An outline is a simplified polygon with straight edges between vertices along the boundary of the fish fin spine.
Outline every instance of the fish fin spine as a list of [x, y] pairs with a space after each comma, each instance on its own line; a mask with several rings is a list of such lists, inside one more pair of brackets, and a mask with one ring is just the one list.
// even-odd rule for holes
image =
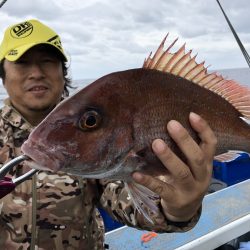
[[220, 75], [216, 72], [208, 73], [207, 71], [208, 67], [205, 67], [205, 61], [198, 63], [196, 61], [196, 55], [192, 57], [191, 54], [192, 50], [186, 53], [185, 50], [185, 44], [178, 50], [172, 54], [170, 51], [178, 39], [177, 37], [164, 52], [164, 45], [169, 34], [169, 32], [164, 38], [160, 45], [152, 57], [152, 51], [146, 60], [144, 61], [143, 68], [151, 69], [155, 69], [164, 72], [170, 73], [188, 80], [215, 93], [219, 95], [227, 101], [233, 106], [240, 112], [242, 116], [248, 119], [250, 118], [250, 90], [248, 87], [241, 85], [236, 81], [227, 79]]
[[149, 214], [149, 212], [155, 214], [159, 213], [159, 209], [155, 201], [157, 199], [159, 199], [159, 196], [147, 188], [141, 185], [134, 182], [128, 182], [130, 183], [125, 182], [125, 187], [134, 205], [138, 212], [144, 216], [150, 223], [154, 224]]

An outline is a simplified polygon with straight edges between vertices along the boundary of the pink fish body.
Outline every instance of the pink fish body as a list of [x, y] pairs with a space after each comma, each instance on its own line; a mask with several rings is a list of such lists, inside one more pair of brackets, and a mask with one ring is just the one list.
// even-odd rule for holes
[[[40, 169], [48, 169], [52, 171], [60, 171], [88, 178], [106, 178], [124, 181], [139, 210], [140, 210], [140, 200], [150, 206], [152, 210], [157, 209], [149, 202], [153, 195], [150, 191], [133, 183], [131, 179], [131, 173], [137, 170], [158, 176], [164, 173], [165, 169], [151, 149], [151, 144], [154, 138], [161, 138], [169, 144], [173, 151], [186, 160], [167, 133], [166, 128], [167, 122], [173, 119], [180, 121], [189, 131], [198, 143], [198, 137], [191, 128], [188, 119], [189, 113], [194, 112], [206, 119], [218, 137], [217, 155], [231, 150], [250, 151], [250, 128], [246, 121], [250, 115], [250, 91], [246, 88], [233, 81], [226, 80], [214, 73], [209, 75], [203, 64], [197, 64], [188, 52], [186, 55], [183, 46], [175, 55], [163, 50], [164, 40], [154, 56], [146, 60], [142, 69], [135, 69], [109, 74], [99, 79], [62, 102], [36, 127], [22, 147], [23, 153], [33, 159], [29, 166]], [[149, 198], [140, 197], [145, 191]], [[135, 200], [139, 197], [139, 201]]]

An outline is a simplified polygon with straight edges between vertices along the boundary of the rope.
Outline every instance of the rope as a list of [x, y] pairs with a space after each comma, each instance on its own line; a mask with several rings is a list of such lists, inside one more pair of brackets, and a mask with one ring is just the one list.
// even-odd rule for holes
[[222, 7], [219, 1], [220, 0], [216, 0], [226, 20], [236, 40], [244, 56], [249, 67], [250, 69], [250, 57], [248, 53], [244, 47], [244, 46], [241, 42], [241, 41], [238, 36], [229, 20]]

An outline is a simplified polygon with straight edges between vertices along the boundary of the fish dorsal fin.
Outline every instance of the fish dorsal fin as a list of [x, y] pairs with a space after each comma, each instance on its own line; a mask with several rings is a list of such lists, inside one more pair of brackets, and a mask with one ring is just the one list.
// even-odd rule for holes
[[178, 39], [175, 39], [168, 48], [164, 52], [164, 45], [168, 35], [168, 33], [152, 57], [152, 51], [146, 60], [144, 61], [143, 68], [151, 69], [155, 69], [160, 71], [167, 72], [186, 79], [196, 84], [208, 89], [213, 92], [221, 96], [237, 109], [242, 115], [246, 120], [250, 119], [250, 90], [248, 87], [240, 85], [239, 83], [233, 80], [229, 80], [216, 73], [217, 72], [209, 73], [207, 71], [207, 67], [204, 66], [205, 62], [197, 63], [195, 59], [196, 59], [196, 55], [191, 57], [192, 50], [186, 53], [185, 50], [185, 43], [181, 48], [175, 52], [171, 54], [170, 50], [174, 45]]

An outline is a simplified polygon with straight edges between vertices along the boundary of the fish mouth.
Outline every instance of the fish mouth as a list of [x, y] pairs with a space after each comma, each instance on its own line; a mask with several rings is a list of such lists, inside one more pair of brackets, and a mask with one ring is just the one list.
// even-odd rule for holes
[[64, 164], [61, 163], [63, 162], [60, 158], [47, 153], [47, 152], [44, 153], [40, 151], [34, 151], [34, 153], [30, 153], [26, 151], [25, 154], [25, 155], [29, 157], [29, 159], [25, 161], [27, 165], [31, 168], [39, 170], [51, 171], [56, 172], [63, 168]]
[[40, 165], [36, 162], [30, 158], [31, 159], [25, 160], [25, 164], [29, 167], [33, 169], [41, 170], [46, 171], [50, 171], [52, 170], [48, 168], [41, 165]]
[[24, 154], [29, 157], [29, 158], [30, 159], [25, 161], [29, 167], [39, 170], [43, 170], [56, 172], [64, 168], [73, 158], [69, 153], [64, 153], [64, 147], [59, 146], [55, 146], [54, 148], [47, 146], [31, 141], [28, 142], [26, 142], [22, 145], [21, 149]]

